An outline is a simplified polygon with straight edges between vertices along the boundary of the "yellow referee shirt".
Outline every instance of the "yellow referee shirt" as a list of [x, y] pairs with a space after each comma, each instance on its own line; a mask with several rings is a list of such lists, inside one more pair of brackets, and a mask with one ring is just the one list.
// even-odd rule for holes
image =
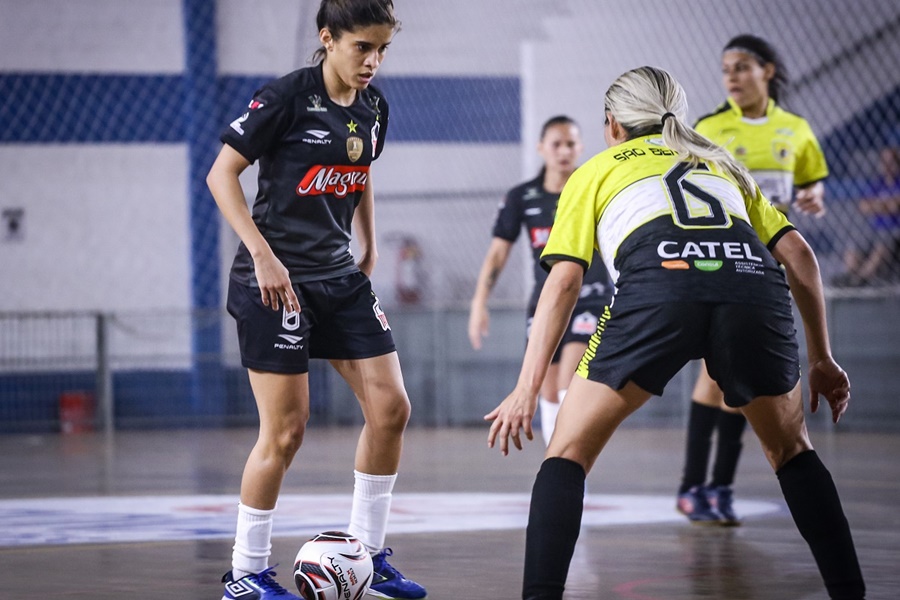
[[819, 143], [806, 120], [797, 115], [782, 109], [770, 98], [765, 116], [753, 119], [744, 117], [742, 111], [729, 97], [716, 111], [699, 119], [695, 127], [698, 132], [726, 148], [747, 167], [767, 198], [781, 210], [786, 213], [793, 197], [793, 188], [807, 186], [828, 176], [828, 168]]

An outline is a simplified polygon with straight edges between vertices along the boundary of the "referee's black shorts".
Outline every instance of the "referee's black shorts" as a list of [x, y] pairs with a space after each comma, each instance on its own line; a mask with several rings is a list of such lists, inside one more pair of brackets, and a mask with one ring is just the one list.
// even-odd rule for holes
[[361, 359], [384, 355], [396, 351], [388, 321], [372, 288], [369, 278], [361, 271], [346, 275], [318, 281], [295, 283], [293, 287], [301, 306], [301, 312], [287, 312], [282, 306], [277, 312], [262, 304], [259, 288], [231, 280], [228, 291], [227, 310], [237, 321], [242, 366], [256, 370], [287, 374], [308, 373], [310, 358], [335, 359]]
[[790, 303], [787, 299], [776, 306], [716, 303], [677, 302], [635, 307], [616, 302], [604, 315], [578, 368], [578, 375], [620, 391], [629, 380], [655, 395], [662, 395], [666, 384], [692, 359], [705, 358], [709, 374], [724, 391], [726, 405], [733, 407], [744, 406], [756, 397], [785, 394], [794, 388], [800, 378], [799, 355]]

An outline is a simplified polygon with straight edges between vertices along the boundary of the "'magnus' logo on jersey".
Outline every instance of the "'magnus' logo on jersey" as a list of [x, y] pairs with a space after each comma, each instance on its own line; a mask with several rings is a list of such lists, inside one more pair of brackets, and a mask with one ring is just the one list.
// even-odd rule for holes
[[311, 167], [296, 188], [298, 196], [306, 196], [330, 194], [341, 199], [348, 194], [364, 190], [367, 182], [369, 166], [356, 167], [343, 165], [329, 166], [316, 165]]

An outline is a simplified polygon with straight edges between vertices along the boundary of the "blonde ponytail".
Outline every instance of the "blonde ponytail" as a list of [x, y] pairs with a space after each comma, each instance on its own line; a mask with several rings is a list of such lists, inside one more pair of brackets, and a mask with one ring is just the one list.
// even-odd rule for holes
[[712, 164], [730, 175], [747, 196], [756, 197], [756, 185], [746, 168], [733, 157], [729, 152], [698, 133], [685, 123], [687, 112], [686, 94], [680, 84], [666, 71], [652, 67], [646, 66], [629, 71], [618, 77], [606, 92], [605, 107], [622, 126], [631, 138], [660, 132], [665, 145], [678, 153], [680, 159], [694, 165], [703, 162]]

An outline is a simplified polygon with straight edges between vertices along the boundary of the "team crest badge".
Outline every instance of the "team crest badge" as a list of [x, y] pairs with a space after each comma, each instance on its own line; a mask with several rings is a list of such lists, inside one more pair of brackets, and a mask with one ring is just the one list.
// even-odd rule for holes
[[791, 158], [792, 152], [791, 146], [787, 141], [775, 139], [772, 144], [772, 153], [774, 158], [780, 163], [787, 164]]
[[347, 155], [351, 162], [356, 162], [362, 156], [364, 143], [362, 138], [355, 136], [351, 136], [347, 138], [346, 146], [347, 148]]

